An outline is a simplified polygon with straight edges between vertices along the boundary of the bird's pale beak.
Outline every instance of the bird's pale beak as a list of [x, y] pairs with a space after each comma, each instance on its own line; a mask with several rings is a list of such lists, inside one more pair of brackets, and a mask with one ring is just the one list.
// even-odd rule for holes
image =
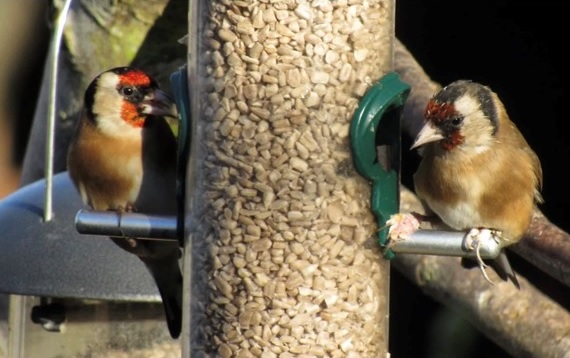
[[410, 149], [413, 149], [421, 146], [425, 144], [443, 139], [444, 137], [437, 128], [433, 126], [429, 121], [424, 126], [420, 131], [417, 136], [413, 144]]
[[142, 112], [145, 114], [150, 115], [178, 118], [178, 115], [174, 100], [172, 98], [169, 94], [159, 89], [154, 90], [146, 95], [143, 101], [143, 108]]

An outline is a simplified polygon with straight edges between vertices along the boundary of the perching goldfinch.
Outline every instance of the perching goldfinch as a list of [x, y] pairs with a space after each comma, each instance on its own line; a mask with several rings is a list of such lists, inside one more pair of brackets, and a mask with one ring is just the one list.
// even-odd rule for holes
[[[101, 73], [89, 84], [84, 97], [84, 107], [68, 151], [67, 166], [70, 177], [80, 193], [83, 201], [93, 209], [99, 211], [113, 210], [119, 213], [133, 211], [149, 214], [173, 216], [177, 214], [176, 189], [176, 173], [177, 141], [165, 120], [165, 116], [176, 116], [170, 96], [159, 88], [155, 80], [141, 70], [127, 67], [117, 67]], [[180, 247], [177, 242], [144, 240], [135, 238], [113, 237], [113, 241], [122, 248], [138, 256], [146, 266], [155, 280], [163, 302], [169, 332], [173, 338], [177, 338], [181, 331], [182, 299], [182, 277], [179, 264]]]
[[[422, 159], [414, 176], [414, 185], [417, 196], [451, 229], [470, 231], [467, 237], [471, 249], [478, 250], [479, 240], [490, 239], [496, 240], [502, 248], [517, 243], [529, 227], [535, 205], [542, 202], [540, 191], [542, 184], [542, 171], [540, 161], [514, 123], [510, 120], [503, 104], [496, 94], [488, 87], [471, 81], [460, 80], [450, 84], [434, 95], [427, 105], [425, 113], [425, 124], [415, 139], [411, 149], [420, 147]], [[507, 259], [505, 251], [501, 249], [501, 255], [491, 263], [499, 275], [506, 281], [509, 277], [518, 288], [518, 280]], [[488, 279], [483, 261], [479, 258], [479, 263], [484, 275]]]

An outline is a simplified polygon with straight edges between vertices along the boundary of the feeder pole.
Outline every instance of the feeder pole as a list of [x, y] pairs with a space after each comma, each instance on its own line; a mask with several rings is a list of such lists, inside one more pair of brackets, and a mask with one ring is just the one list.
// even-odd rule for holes
[[66, 0], [57, 20], [55, 31], [51, 42], [50, 55], [50, 83], [48, 109], [48, 122], [46, 134], [45, 169], [45, 178], [46, 182], [45, 195], [44, 221], [48, 222], [52, 219], [53, 213], [53, 206], [52, 202], [53, 192], [53, 178], [54, 146], [55, 128], [57, 104], [57, 93], [58, 73], [59, 57], [63, 34], [64, 29], [69, 10], [72, 0]]

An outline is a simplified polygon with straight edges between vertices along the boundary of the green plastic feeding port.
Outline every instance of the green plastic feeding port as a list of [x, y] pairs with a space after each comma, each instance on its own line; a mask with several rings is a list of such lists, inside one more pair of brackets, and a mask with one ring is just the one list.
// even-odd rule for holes
[[390, 216], [398, 212], [399, 208], [400, 161], [401, 155], [400, 118], [403, 106], [410, 92], [410, 86], [402, 81], [397, 73], [392, 72], [383, 77], [366, 92], [353, 116], [350, 129], [351, 146], [354, 164], [359, 174], [371, 181], [371, 209], [376, 217], [379, 229], [378, 233], [379, 241], [386, 259], [394, 258], [394, 252], [388, 247], [388, 230], [386, 223]]

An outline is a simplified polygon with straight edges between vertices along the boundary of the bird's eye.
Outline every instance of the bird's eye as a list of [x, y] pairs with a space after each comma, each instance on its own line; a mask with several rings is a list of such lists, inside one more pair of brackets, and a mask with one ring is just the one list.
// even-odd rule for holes
[[463, 121], [464, 117], [454, 117], [456, 118], [452, 118], [451, 121], [452, 125], [457, 126], [461, 125], [461, 124]]
[[133, 95], [135, 91], [133, 87], [128, 86], [120, 88], [120, 92], [121, 94], [127, 97], [129, 97]]

